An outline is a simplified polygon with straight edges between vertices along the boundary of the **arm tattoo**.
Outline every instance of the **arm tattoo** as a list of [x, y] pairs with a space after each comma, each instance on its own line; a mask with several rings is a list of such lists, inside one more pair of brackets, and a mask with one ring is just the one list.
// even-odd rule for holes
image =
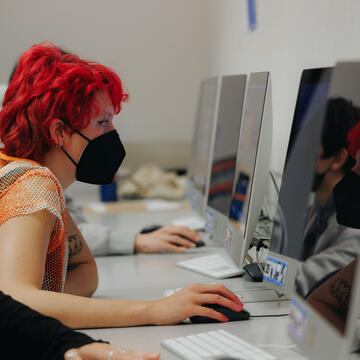
[[330, 291], [331, 295], [336, 299], [339, 305], [340, 309], [340, 310], [343, 314], [347, 314], [351, 293], [351, 285], [346, 281], [342, 279], [337, 279], [331, 286]]
[[69, 260], [74, 256], [79, 254], [82, 251], [83, 247], [83, 245], [80, 236], [76, 234], [72, 235], [70, 235], [68, 239]]

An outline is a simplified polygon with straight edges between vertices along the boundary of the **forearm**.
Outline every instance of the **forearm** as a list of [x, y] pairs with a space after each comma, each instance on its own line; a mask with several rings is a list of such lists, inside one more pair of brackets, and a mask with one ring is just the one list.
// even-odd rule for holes
[[300, 262], [296, 281], [297, 290], [302, 296], [306, 296], [311, 288], [320, 280], [329, 274], [344, 267], [352, 261], [357, 255], [357, 251], [358, 239], [343, 237], [338, 245], [330, 247], [318, 253], [313, 255], [303, 262]]
[[64, 292], [69, 294], [83, 296], [87, 297], [91, 297], [96, 290], [98, 285], [98, 275], [97, 270], [96, 263], [82, 263], [76, 264], [69, 265], [66, 277]]
[[347, 316], [351, 294], [351, 290], [356, 266], [356, 259], [343, 269], [334, 275], [318, 288], [311, 293], [307, 300], [310, 304], [320, 311], [335, 327], [341, 331], [344, 331], [345, 321]]
[[22, 286], [21, 288], [6, 289], [6, 292], [10, 294], [17, 300], [24, 303], [42, 314], [56, 318], [64, 324], [74, 329], [85, 328], [118, 327], [143, 325], [155, 323], [152, 307], [154, 302], [150, 301], [133, 301], [119, 300], [95, 299], [66, 294], [47, 291]]
[[66, 351], [73, 347], [78, 347], [95, 341], [86, 335], [72, 330], [62, 324], [58, 320], [48, 317], [46, 317], [37, 312], [5, 295], [0, 292], [0, 333], [3, 341], [7, 346], [3, 349], [2, 354], [5, 358], [8, 355], [12, 357], [27, 358], [30, 356], [40, 357], [45, 355], [46, 358], [57, 359], [63, 359]]
[[310, 297], [309, 303], [326, 319], [339, 331], [342, 333], [344, 332], [345, 323], [344, 318], [343, 316], [338, 314], [337, 311], [326, 303], [322, 302], [317, 299], [311, 299]]

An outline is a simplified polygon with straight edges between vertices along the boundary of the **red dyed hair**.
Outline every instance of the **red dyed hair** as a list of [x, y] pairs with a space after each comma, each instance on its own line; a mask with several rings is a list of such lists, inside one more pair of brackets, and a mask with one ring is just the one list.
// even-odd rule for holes
[[349, 143], [348, 150], [350, 155], [355, 159], [356, 159], [356, 155], [357, 153], [360, 149], [360, 121], [353, 129], [349, 131], [348, 136], [347, 138]]
[[51, 43], [46, 42], [33, 46], [22, 55], [5, 94], [0, 115], [0, 139], [4, 146], [3, 150], [7, 155], [31, 159], [37, 161], [54, 146], [49, 134], [49, 126], [52, 120], [57, 118], [65, 121], [78, 130], [85, 128], [89, 124], [91, 111], [98, 108], [93, 96], [97, 91], [104, 90], [109, 93], [116, 114], [120, 112], [122, 102], [126, 101], [128, 96], [124, 91], [119, 77], [110, 69], [98, 63], [84, 60], [73, 54], [65, 53]]

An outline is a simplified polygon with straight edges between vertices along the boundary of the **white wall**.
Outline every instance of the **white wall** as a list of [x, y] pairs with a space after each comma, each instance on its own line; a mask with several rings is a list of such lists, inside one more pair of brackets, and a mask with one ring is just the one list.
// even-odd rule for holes
[[213, 10], [217, 17], [215, 28], [215, 42], [213, 72], [226, 74], [237, 73], [248, 73], [258, 71], [271, 71], [272, 82], [274, 130], [273, 140], [272, 169], [281, 170], [285, 156], [301, 71], [306, 68], [327, 66], [332, 65], [338, 60], [351, 59], [360, 59], [360, 0], [256, 0], [258, 25], [256, 30], [252, 32], [248, 29], [247, 6], [247, 0], [216, 0], [212, 2]]
[[130, 93], [130, 101], [124, 107], [119, 117], [118, 128], [128, 150], [128, 164], [138, 164], [151, 160], [168, 167], [186, 165], [193, 125], [200, 79], [209, 75], [212, 61], [213, 23], [211, 8], [207, 0], [76, 0], [51, 1], [47, 0], [1, 0], [0, 5], [0, 42], [1, 46], [0, 67], [0, 83], [6, 83], [13, 64], [20, 54], [32, 44], [45, 40], [49, 40], [60, 46], [85, 58], [96, 60], [115, 69], [123, 80]]
[[332, 65], [339, 59], [360, 59], [360, 0], [257, 0], [258, 28], [252, 32], [248, 30], [247, 13], [247, 0], [65, 0], [59, 1], [37, 0], [5, 0], [0, 2], [0, 83], [6, 82], [11, 68], [18, 55], [32, 44], [47, 39], [86, 58], [97, 60], [112, 67], [119, 73], [132, 97], [119, 116], [118, 127], [128, 150], [127, 164], [138, 165], [147, 161], [153, 160], [166, 167], [186, 165], [198, 93], [200, 79], [211, 75], [242, 73], [269, 70], [272, 74], [274, 129], [274, 146], [272, 167], [277, 170], [282, 169], [301, 70], [305, 68]]

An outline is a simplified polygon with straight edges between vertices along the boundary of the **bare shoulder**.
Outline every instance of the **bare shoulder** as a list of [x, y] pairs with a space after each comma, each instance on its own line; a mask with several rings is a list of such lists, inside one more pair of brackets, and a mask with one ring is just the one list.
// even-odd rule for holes
[[0, 225], [0, 238], [3, 238], [2, 234], [5, 235], [10, 236], [15, 233], [22, 233], [24, 237], [32, 237], [32, 234], [47, 233], [51, 232], [54, 227], [56, 219], [56, 216], [47, 210], [43, 209], [32, 213], [20, 216], [16, 216], [9, 219], [7, 221]]

